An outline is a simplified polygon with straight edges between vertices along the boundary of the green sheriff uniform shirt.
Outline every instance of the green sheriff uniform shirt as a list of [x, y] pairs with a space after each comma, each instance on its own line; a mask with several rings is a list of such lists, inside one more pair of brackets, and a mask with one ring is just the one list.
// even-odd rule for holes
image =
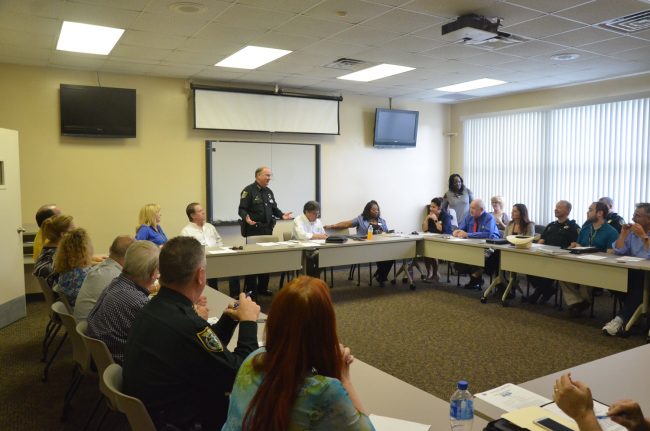
[[230, 317], [223, 314], [216, 325], [210, 325], [194, 311], [191, 301], [176, 291], [162, 287], [159, 292], [140, 312], [133, 323], [125, 349], [125, 357], [123, 367], [123, 389], [126, 394], [139, 398], [147, 408], [157, 427], [161, 428], [165, 424], [171, 424], [183, 430], [190, 429], [216, 430], [222, 426], [227, 415], [228, 401], [226, 394], [231, 391], [236, 374], [244, 359], [258, 347], [256, 322], [247, 321], [239, 323], [239, 337], [237, 346], [233, 352], [227, 351], [227, 346], [237, 325]]
[[[281, 218], [283, 214], [277, 205], [272, 191], [268, 188], [263, 188], [255, 182], [243, 188], [240, 197], [240, 201], [238, 213], [242, 220], [242, 235], [246, 237], [260, 235], [271, 235], [275, 224], [275, 218]], [[247, 224], [245, 220], [247, 215], [257, 224], [254, 226]]]

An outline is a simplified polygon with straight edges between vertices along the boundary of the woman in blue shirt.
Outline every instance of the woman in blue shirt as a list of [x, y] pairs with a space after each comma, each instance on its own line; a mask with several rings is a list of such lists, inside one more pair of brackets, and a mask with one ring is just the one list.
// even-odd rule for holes
[[338, 343], [335, 315], [328, 288], [322, 280], [302, 275], [280, 290], [272, 302], [266, 326], [265, 347], [252, 352], [239, 369], [230, 397], [228, 417], [221, 431], [245, 430], [286, 431], [310, 430], [368, 431], [374, 428], [363, 408], [350, 379], [349, 367], [354, 359], [348, 349]]
[[[361, 236], [367, 236], [370, 226], [373, 226], [373, 234], [380, 234], [389, 230], [386, 221], [380, 215], [380, 209], [377, 201], [371, 199], [365, 206], [361, 215], [354, 219], [337, 223], [338, 224], [323, 226], [327, 229], [342, 229], [354, 227], [357, 229], [357, 234]], [[377, 270], [374, 277], [379, 283], [382, 288], [387, 280], [387, 276], [391, 269], [394, 261], [382, 261], [377, 263]]]
[[139, 225], [136, 229], [136, 240], [148, 240], [161, 247], [168, 240], [162, 228], [159, 223], [161, 217], [160, 210], [160, 206], [152, 203], [153, 204], [147, 204], [140, 209], [139, 218]]
[[75, 228], [66, 233], [63, 237], [54, 256], [53, 268], [54, 272], [48, 277], [53, 279], [51, 284], [57, 284], [54, 290], [65, 295], [70, 306], [74, 307], [79, 290], [92, 264], [93, 248], [90, 238], [86, 230], [82, 228]]

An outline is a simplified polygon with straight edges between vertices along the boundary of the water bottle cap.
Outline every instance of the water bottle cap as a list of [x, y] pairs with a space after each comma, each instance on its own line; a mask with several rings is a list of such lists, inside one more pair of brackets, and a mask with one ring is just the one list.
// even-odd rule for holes
[[467, 390], [468, 386], [468, 382], [463, 380], [459, 381], [458, 380], [457, 387], [460, 390]]

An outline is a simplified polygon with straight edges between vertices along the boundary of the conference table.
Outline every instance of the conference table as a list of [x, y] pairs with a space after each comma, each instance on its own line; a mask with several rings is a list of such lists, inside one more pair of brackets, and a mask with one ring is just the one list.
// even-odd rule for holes
[[[594, 399], [604, 404], [609, 405], [620, 399], [631, 399], [638, 402], [646, 415], [650, 415], [650, 373], [648, 373], [648, 364], [650, 364], [650, 345], [645, 345], [556, 372], [519, 384], [519, 386], [552, 400], [554, 383], [562, 375], [571, 371], [572, 379], [581, 381], [589, 386]], [[505, 411], [480, 399], [475, 398], [475, 409], [478, 414], [489, 420], [499, 418]]]
[[[361, 400], [368, 413], [393, 418], [430, 425], [430, 431], [448, 430], [450, 426], [449, 419], [449, 401], [440, 399], [366, 363], [356, 358], [351, 368], [351, 378]], [[210, 317], [219, 317], [221, 313], [233, 300], [229, 297], [215, 289], [207, 287], [203, 294], [207, 297]], [[265, 314], [260, 314], [258, 329], [258, 340], [264, 340]], [[482, 430], [488, 422], [483, 419], [475, 416], [473, 430]], [[232, 351], [236, 346], [238, 333], [237, 329], [228, 347]]]

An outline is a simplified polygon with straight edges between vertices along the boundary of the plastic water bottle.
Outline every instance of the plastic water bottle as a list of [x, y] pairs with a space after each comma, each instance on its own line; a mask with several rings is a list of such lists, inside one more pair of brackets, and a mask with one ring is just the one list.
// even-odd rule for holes
[[473, 401], [473, 397], [468, 390], [468, 385], [467, 381], [462, 380], [457, 383], [457, 389], [452, 396], [450, 400], [450, 415], [451, 431], [471, 431], [473, 423], [474, 414]]
[[368, 240], [372, 240], [373, 236], [373, 229], [372, 225], [369, 225], [367, 233], [367, 238]]

